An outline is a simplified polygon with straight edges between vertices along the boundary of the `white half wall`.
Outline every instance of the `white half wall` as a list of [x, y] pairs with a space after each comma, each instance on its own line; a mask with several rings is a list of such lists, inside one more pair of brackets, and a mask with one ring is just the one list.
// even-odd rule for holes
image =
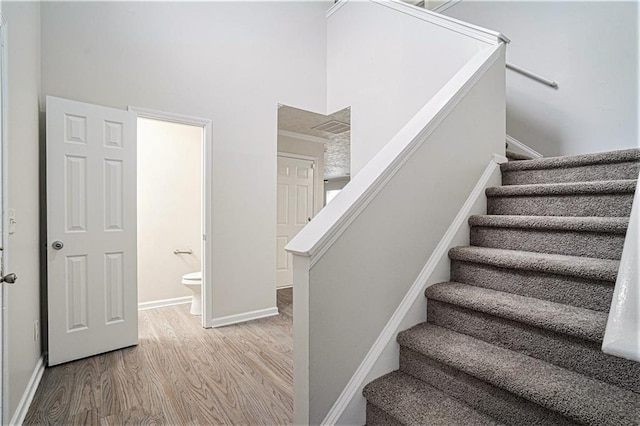
[[8, 94], [7, 114], [8, 144], [8, 205], [4, 207], [16, 210], [16, 226], [14, 234], [9, 235], [5, 273], [12, 272], [17, 274], [19, 280], [13, 285], [2, 284], [6, 297], [4, 301], [7, 312], [5, 329], [7, 333], [5, 342], [7, 346], [5, 362], [7, 392], [4, 396], [4, 423], [9, 423], [18, 409], [24, 394], [28, 389], [35, 365], [39, 362], [41, 354], [41, 337], [34, 339], [34, 322], [40, 320], [40, 298], [39, 169], [39, 117], [38, 98], [40, 91], [40, 4], [33, 2], [2, 2], [2, 13], [7, 20], [8, 36], [7, 42], [8, 52], [7, 86]]
[[42, 2], [42, 94], [58, 96], [124, 109], [129, 105], [212, 120], [213, 159], [212, 212], [212, 287], [213, 319], [276, 307], [275, 241], [277, 118], [277, 104], [281, 103], [320, 113], [326, 112], [326, 22], [325, 13], [332, 1], [278, 2], [248, 2]]
[[639, 2], [579, 1], [546, 2], [528, 1], [473, 1], [463, 0], [444, 11], [445, 15], [501, 31], [511, 39], [507, 56], [508, 62], [558, 82], [559, 88], [555, 90], [512, 71], [507, 70], [507, 133], [546, 156], [577, 154], [638, 147], [639, 109]]
[[[144, 118], [139, 118], [137, 144], [138, 226], [138, 302], [142, 303], [191, 296], [192, 292], [181, 283], [182, 274], [201, 271], [202, 233], [202, 153], [203, 131], [201, 127]], [[173, 254], [176, 249], [191, 250], [192, 254]]]
[[[323, 421], [345, 389], [437, 246], [496, 151], [504, 150], [505, 119], [504, 84], [504, 44], [499, 44], [480, 52], [390, 141], [376, 155], [333, 201], [326, 206], [285, 248], [294, 254], [294, 421], [300, 424], [319, 424]], [[335, 410], [333, 420], [341, 416], [340, 410]]]
[[[327, 101], [328, 111], [335, 111], [351, 106], [351, 176], [355, 176], [362, 168], [453, 76], [473, 55], [489, 44], [431, 23], [373, 1], [348, 1], [327, 19]], [[400, 4], [401, 8], [410, 10], [411, 6]]]

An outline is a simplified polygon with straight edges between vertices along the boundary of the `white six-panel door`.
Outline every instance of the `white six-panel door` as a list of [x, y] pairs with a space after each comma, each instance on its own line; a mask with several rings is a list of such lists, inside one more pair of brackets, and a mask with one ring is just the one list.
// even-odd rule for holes
[[48, 364], [53, 365], [136, 344], [138, 340], [137, 307], [136, 236], [136, 113], [47, 96], [47, 246], [48, 282], [47, 287], [48, 309]]
[[287, 244], [308, 222], [313, 216], [314, 185], [313, 166], [313, 161], [282, 156], [278, 156], [277, 175], [277, 234], [276, 238], [277, 250], [277, 287], [291, 286], [293, 279], [292, 262], [292, 255], [284, 250]]

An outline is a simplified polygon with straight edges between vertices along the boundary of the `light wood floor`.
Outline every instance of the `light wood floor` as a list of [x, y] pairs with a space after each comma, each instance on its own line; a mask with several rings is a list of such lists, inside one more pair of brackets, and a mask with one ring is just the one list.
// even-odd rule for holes
[[46, 369], [24, 424], [59, 425], [85, 424], [90, 425], [185, 425], [189, 424], [212, 425], [278, 425], [291, 424], [293, 416], [293, 396], [292, 289], [278, 290], [278, 307], [281, 315], [240, 324], [214, 329], [201, 329], [200, 318], [189, 315], [188, 304], [139, 312], [140, 340], [138, 346], [112, 352]]

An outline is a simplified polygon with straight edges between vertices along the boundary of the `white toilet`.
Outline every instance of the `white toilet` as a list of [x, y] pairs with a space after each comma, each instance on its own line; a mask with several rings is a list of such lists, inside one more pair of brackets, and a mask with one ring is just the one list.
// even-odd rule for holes
[[190, 313], [193, 315], [201, 315], [202, 313], [201, 291], [202, 279], [202, 271], [182, 275], [182, 284], [189, 288], [193, 293], [191, 308]]

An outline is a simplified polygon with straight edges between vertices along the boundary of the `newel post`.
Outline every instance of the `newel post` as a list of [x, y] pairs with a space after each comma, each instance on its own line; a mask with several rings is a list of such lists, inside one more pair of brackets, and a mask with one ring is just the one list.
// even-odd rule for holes
[[309, 291], [310, 257], [293, 254], [293, 316], [294, 378], [294, 425], [309, 425]]

